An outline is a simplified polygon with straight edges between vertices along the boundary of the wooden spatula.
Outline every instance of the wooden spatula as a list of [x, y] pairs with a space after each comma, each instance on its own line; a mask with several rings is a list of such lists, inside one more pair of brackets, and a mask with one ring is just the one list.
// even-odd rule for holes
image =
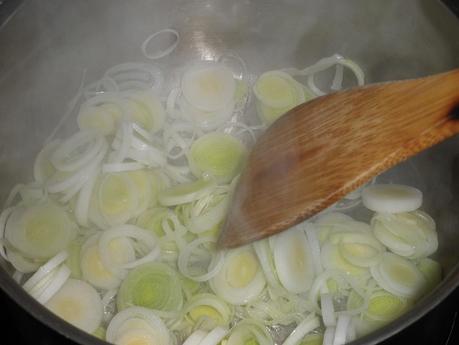
[[219, 247], [236, 247], [280, 232], [310, 217], [334, 203], [381, 172], [427, 148], [459, 132], [459, 69], [450, 72], [419, 79], [378, 84], [327, 95], [296, 107], [274, 123], [259, 139], [249, 157], [247, 165], [241, 176], [235, 191], [228, 217], [219, 239]]

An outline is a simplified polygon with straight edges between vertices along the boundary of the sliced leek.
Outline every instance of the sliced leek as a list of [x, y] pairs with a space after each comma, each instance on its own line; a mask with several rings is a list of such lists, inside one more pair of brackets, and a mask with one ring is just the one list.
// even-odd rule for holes
[[219, 183], [229, 183], [234, 177], [240, 173], [247, 154], [247, 151], [243, 144], [236, 138], [230, 135], [221, 133], [209, 133], [194, 141], [187, 156], [191, 170], [195, 176], [199, 178], [205, 174], [209, 175], [216, 179]]

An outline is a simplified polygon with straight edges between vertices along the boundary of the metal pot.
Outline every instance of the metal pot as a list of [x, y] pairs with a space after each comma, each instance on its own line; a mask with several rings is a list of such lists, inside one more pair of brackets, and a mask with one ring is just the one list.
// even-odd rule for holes
[[[459, 20], [439, 2], [428, 0], [350, 0], [346, 1], [332, 0], [237, 0], [232, 1], [216, 0], [130, 0], [59, 0], [23, 1], [13, 17], [6, 13], [6, 9], [12, 9], [12, 0], [0, 1], [0, 18], [9, 20], [0, 27], [0, 113], [2, 124], [0, 128], [0, 195], [3, 200], [14, 183], [31, 180], [32, 162], [43, 142], [65, 110], [66, 104], [76, 92], [84, 69], [88, 80], [99, 78], [105, 69], [120, 62], [144, 59], [139, 46], [150, 33], [173, 26], [180, 34], [180, 43], [173, 55], [160, 62], [166, 70], [192, 58], [210, 59], [228, 51], [236, 51], [245, 61], [250, 71], [256, 74], [269, 69], [290, 66], [307, 66], [321, 57], [338, 52], [359, 62], [366, 73], [368, 82], [408, 78], [444, 71], [459, 66]], [[437, 258], [443, 265], [445, 274], [442, 284], [399, 319], [352, 344], [374, 344], [400, 331], [431, 310], [459, 285], [459, 236], [456, 232], [459, 224], [459, 187], [458, 176], [459, 139], [454, 138], [394, 168], [380, 177], [382, 181], [406, 182], [421, 188], [425, 194], [424, 208], [437, 220], [440, 242]], [[11, 269], [2, 260], [0, 272], [0, 286], [13, 301], [42, 323], [80, 344], [106, 344], [80, 331], [53, 315], [24, 292], [10, 277]], [[75, 120], [62, 130], [71, 130]]]

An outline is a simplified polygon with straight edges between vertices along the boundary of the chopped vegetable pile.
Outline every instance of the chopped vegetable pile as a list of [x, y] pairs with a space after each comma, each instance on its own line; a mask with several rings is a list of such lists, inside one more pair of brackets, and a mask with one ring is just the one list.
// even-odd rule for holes
[[[315, 76], [327, 70], [335, 72], [330, 91], [342, 89], [344, 66], [353, 72], [359, 85], [364, 84], [364, 74], [356, 63], [336, 54], [302, 70], [292, 68], [265, 72], [252, 83], [242, 59], [231, 53], [215, 61], [196, 61], [167, 76], [158, 64], [128, 62], [108, 69], [101, 79], [80, 89], [73, 108], [79, 130], [69, 137], [48, 140], [38, 155], [33, 168], [34, 182], [14, 187], [0, 216], [1, 254], [15, 269], [14, 278], [35, 298], [53, 312], [77, 327], [109, 342], [121, 345], [274, 345], [341, 345], [386, 324], [399, 316], [441, 281], [441, 266], [429, 257], [438, 249], [435, 221], [421, 209], [422, 192], [410, 186], [371, 184], [349, 196], [315, 218], [273, 237], [234, 250], [216, 251], [214, 246], [234, 189], [250, 148], [260, 133], [284, 113], [299, 104], [328, 92], [316, 85]], [[359, 221], [339, 211], [363, 205], [373, 213], [370, 223]], [[173, 48], [147, 55], [152, 59], [170, 54], [178, 43], [178, 32], [167, 30], [162, 34], [177, 35]], [[256, 109], [257, 119], [247, 116], [251, 109]], [[152, 35], [142, 48], [143, 52], [156, 35]], [[241, 66], [239, 71], [232, 70], [235, 61]]]

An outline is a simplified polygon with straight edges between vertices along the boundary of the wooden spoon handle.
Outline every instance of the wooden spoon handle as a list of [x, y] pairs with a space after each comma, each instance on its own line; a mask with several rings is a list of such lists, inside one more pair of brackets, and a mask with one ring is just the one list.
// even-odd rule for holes
[[220, 237], [219, 245], [233, 247], [277, 233], [302, 221], [334, 203], [378, 174], [421, 151], [459, 132], [459, 69], [450, 72], [429, 77], [398, 82], [377, 84], [324, 96], [295, 108], [274, 123], [259, 140], [251, 153], [247, 167], [241, 176], [227, 220]]

